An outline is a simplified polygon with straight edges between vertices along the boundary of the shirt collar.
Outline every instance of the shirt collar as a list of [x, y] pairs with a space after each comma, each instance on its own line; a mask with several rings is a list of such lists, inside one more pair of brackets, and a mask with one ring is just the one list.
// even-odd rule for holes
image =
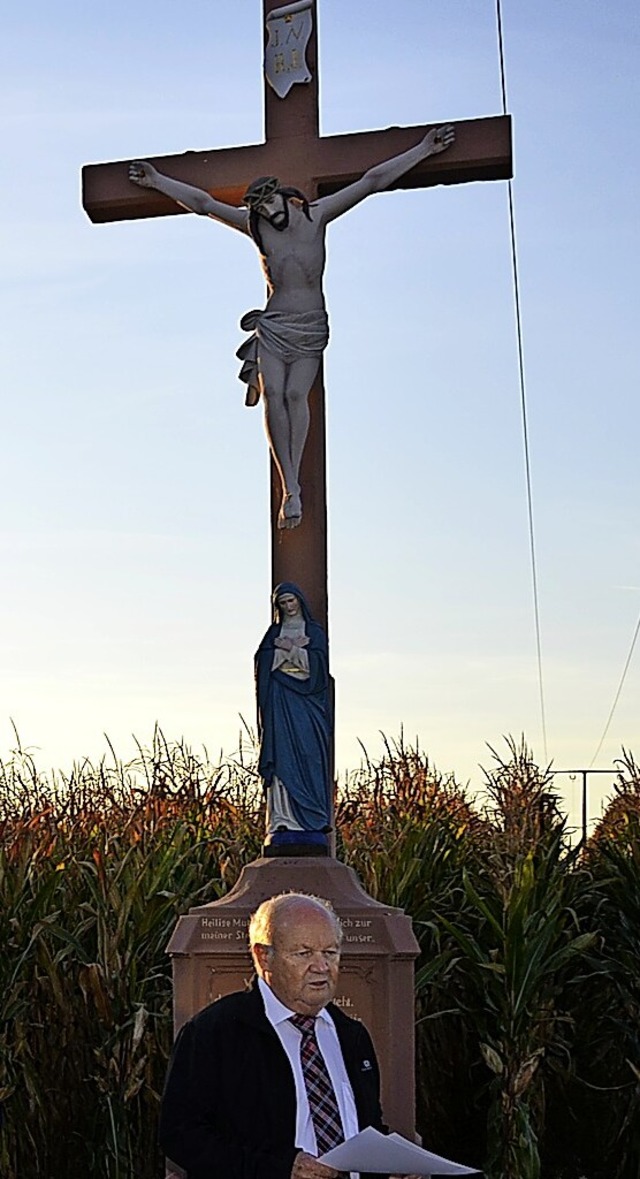
[[[278, 1024], [287, 1021], [294, 1012], [284, 1004], [280, 1000], [264, 980], [258, 976], [258, 986], [264, 1003], [266, 1016], [274, 1027]], [[316, 1018], [320, 1019], [332, 1025], [332, 1019], [325, 1007], [318, 1014]]]

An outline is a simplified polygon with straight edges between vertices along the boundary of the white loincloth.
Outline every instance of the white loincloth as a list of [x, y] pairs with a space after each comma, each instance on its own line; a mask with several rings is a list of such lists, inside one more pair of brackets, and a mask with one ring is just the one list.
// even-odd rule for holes
[[329, 329], [327, 312], [322, 309], [302, 312], [291, 312], [260, 310], [253, 310], [245, 314], [239, 323], [242, 330], [252, 332], [251, 336], [237, 349], [236, 356], [243, 362], [238, 378], [248, 386], [245, 402], [249, 406], [257, 404], [260, 395], [259, 368], [260, 353], [264, 350], [287, 364], [302, 358], [320, 358], [328, 343]]

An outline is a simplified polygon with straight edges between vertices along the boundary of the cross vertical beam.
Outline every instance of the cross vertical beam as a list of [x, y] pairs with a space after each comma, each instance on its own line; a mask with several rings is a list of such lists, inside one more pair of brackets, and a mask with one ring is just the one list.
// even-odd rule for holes
[[[306, 595], [314, 616], [328, 632], [328, 561], [325, 392], [322, 363], [309, 397], [310, 425], [302, 461], [300, 483], [302, 488], [303, 516], [301, 526], [292, 530], [278, 529], [276, 524], [282, 493], [281, 483], [272, 458], [270, 462], [271, 482], [271, 553], [272, 587], [286, 580], [298, 584]], [[279, 98], [263, 74], [265, 141], [270, 144], [284, 141], [291, 161], [286, 174], [278, 179], [300, 188], [311, 201], [318, 196], [317, 183], [304, 162], [307, 158], [306, 145], [319, 140], [319, 86], [317, 12], [315, 1], [312, 10], [313, 27], [305, 53], [312, 79], [307, 83], [293, 85], [284, 99]], [[263, 35], [265, 52], [268, 41], [267, 19], [270, 12], [281, 5], [281, 0], [263, 0]]]

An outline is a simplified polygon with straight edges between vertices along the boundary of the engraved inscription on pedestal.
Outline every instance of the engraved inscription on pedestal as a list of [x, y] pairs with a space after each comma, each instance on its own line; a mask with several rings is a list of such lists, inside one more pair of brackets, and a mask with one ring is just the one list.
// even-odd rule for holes
[[222, 942], [230, 945], [239, 942], [246, 946], [247, 936], [247, 918], [232, 918], [208, 916], [201, 916], [199, 925], [201, 942]]

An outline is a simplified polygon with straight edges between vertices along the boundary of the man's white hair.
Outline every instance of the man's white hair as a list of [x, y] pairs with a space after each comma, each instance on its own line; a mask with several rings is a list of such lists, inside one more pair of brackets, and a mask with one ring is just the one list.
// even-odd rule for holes
[[249, 943], [252, 953], [256, 944], [272, 948], [278, 931], [278, 925], [282, 923], [296, 912], [311, 908], [321, 912], [330, 918], [334, 924], [338, 943], [342, 944], [343, 936], [342, 925], [330, 902], [314, 895], [296, 892], [285, 892], [270, 898], [262, 903], [251, 917], [249, 924]]

